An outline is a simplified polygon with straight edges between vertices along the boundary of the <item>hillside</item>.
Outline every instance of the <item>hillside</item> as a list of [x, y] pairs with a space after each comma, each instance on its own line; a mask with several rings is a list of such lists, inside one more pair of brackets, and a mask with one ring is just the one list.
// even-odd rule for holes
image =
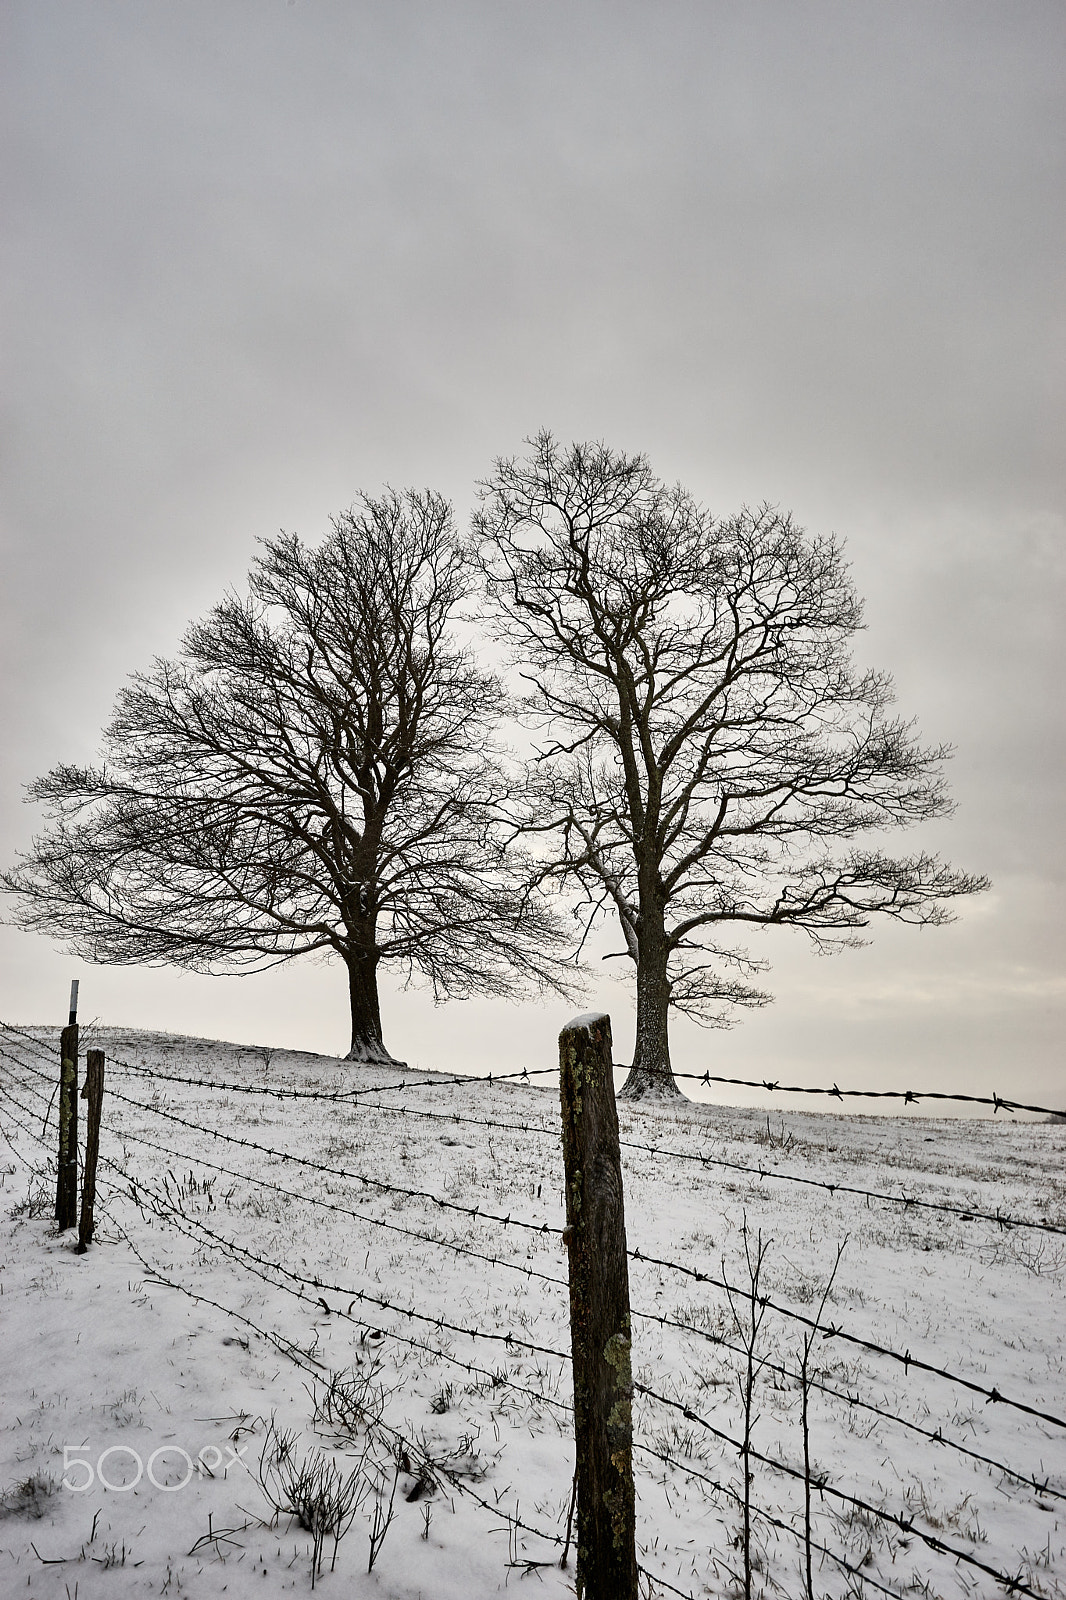
[[[555, 1082], [457, 1080], [285, 1052], [119, 1030], [94, 1034], [107, 1059], [97, 1241], [83, 1257], [52, 1225], [54, 1114], [40, 1143], [55, 1077], [55, 1030], [5, 1028], [0, 1032], [2, 1419], [0, 1431], [0, 1592], [33, 1596], [262, 1595], [311, 1589], [312, 1534], [277, 1506], [291, 1463], [349, 1480], [352, 1524], [337, 1546], [327, 1537], [318, 1587], [347, 1596], [472, 1600], [522, 1586], [545, 1596], [574, 1593], [574, 1552], [560, 1569], [574, 1471], [558, 1100]], [[743, 1391], [750, 1343], [751, 1592], [803, 1597], [805, 1477], [811, 1481], [811, 1553], [815, 1596], [992, 1596], [1013, 1578], [1018, 1593], [1066, 1596], [1066, 1127], [1044, 1123], [727, 1108], [689, 1104], [620, 1108], [633, 1323], [639, 1558], [650, 1595], [743, 1594]], [[815, 1323], [808, 1363], [809, 1474], [804, 1472], [802, 1351]], [[760, 1247], [762, 1259], [752, 1335], [752, 1271]]]

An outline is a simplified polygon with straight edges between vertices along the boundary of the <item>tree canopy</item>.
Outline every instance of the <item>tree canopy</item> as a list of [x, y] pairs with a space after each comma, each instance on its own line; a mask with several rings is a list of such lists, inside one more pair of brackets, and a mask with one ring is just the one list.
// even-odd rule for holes
[[454, 633], [455, 612], [472, 587], [471, 569], [447, 502], [439, 494], [409, 492], [361, 499], [316, 549], [287, 534], [265, 542], [250, 572], [247, 595], [230, 594], [187, 633], [175, 660], [158, 659], [121, 691], [98, 767], [60, 765], [30, 786], [30, 797], [46, 806], [51, 825], [1, 883], [15, 897], [16, 921], [59, 937], [94, 962], [165, 962], [200, 971], [258, 966], [314, 953], [339, 959], [348, 970], [353, 1059], [384, 1059], [377, 977], [382, 963], [427, 980], [437, 998], [559, 982], [556, 926], [538, 894], [528, 892], [500, 822], [499, 803], [511, 782], [492, 739], [504, 698], [498, 679], [480, 670]]
[[956, 871], [926, 851], [894, 857], [883, 848], [884, 833], [948, 814], [952, 807], [941, 775], [947, 748], [921, 745], [913, 724], [892, 714], [893, 688], [886, 673], [858, 669], [849, 653], [863, 616], [838, 542], [808, 536], [787, 516], [767, 507], [716, 520], [681, 487], [662, 484], [643, 456], [627, 456], [600, 444], [563, 445], [542, 432], [525, 460], [500, 459], [482, 489], [474, 533], [498, 632], [526, 683], [525, 712], [541, 738], [515, 822], [541, 845], [538, 880], [575, 892], [588, 929], [603, 911], [614, 912], [636, 980], [637, 1042], [626, 1094], [674, 1093], [667, 1022], [671, 1008], [703, 1023], [727, 1022], [736, 1006], [760, 1005], [769, 997], [751, 981], [765, 964], [728, 939], [730, 929], [792, 925], [826, 949], [851, 942], [875, 915], [921, 924], [944, 922], [954, 899], [985, 887], [985, 880]]

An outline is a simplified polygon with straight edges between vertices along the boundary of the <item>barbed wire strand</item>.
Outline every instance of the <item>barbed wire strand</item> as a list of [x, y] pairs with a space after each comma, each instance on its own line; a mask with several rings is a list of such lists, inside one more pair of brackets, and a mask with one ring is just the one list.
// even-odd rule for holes
[[[132, 1063], [108, 1051], [108, 1063], [115, 1068], [155, 1079], [226, 1092], [264, 1095], [284, 1100], [320, 1100], [325, 1102], [344, 1101], [367, 1094], [419, 1087], [432, 1088], [474, 1083], [494, 1083], [529, 1080], [533, 1076], [557, 1073], [557, 1067], [538, 1069], [523, 1068], [510, 1073], [489, 1072], [486, 1076], [467, 1074], [444, 1074], [428, 1068], [435, 1074], [432, 1080], [415, 1069], [397, 1084], [371, 1085], [338, 1091], [312, 1090], [246, 1084], [172, 1073], [153, 1066]], [[16, 1034], [29, 1045], [51, 1057], [52, 1051], [46, 1042], [22, 1028], [0, 1020], [0, 1029]], [[344, 1058], [334, 1058], [339, 1063], [382, 1071], [389, 1063], [346, 1063]]]
[[[490, 1333], [415, 1311], [349, 1286], [329, 1283], [316, 1276], [305, 1277], [226, 1238], [199, 1219], [174, 1210], [225, 1253], [242, 1257], [301, 1286], [356, 1299], [479, 1341], [502, 1343], [509, 1349], [518, 1348], [539, 1355], [550, 1355], [568, 1363], [570, 1354], [507, 1334]], [[873, 1503], [830, 1484], [824, 1473], [810, 1480], [822, 1498], [829, 1497], [898, 1528], [904, 1535], [913, 1535], [934, 1551], [981, 1571], [1003, 1585], [1008, 1591], [1043, 1600], [1037, 1591], [962, 1550], [921, 1529], [914, 1519], [877, 1507]], [[639, 1382], [634, 1382], [634, 1392], [681, 1413], [686, 1419], [704, 1428], [720, 1441], [742, 1452], [745, 1446], [681, 1401], [674, 1400]], [[760, 1463], [795, 1480], [805, 1481], [805, 1472], [784, 1461], [748, 1446], [747, 1454]], [[330, 1313], [334, 1310], [322, 1299], [321, 1303]]]
[[[784, 1084], [777, 1080], [751, 1080], [714, 1074], [686, 1072], [674, 1069], [671, 1074], [675, 1080], [692, 1081], [709, 1087], [712, 1083], [789, 1094], [834, 1098], [841, 1101], [852, 1098], [899, 1100], [905, 1105], [917, 1105], [927, 1100], [941, 1102], [990, 1106], [996, 1115], [1000, 1111], [1012, 1113], [1020, 1111], [1066, 1120], [1066, 1109], [1015, 1101], [999, 1095], [984, 1096], [942, 1091], [840, 1089], [835, 1083], [831, 1087]], [[455, 1082], [493, 1082], [508, 1078], [526, 1078], [554, 1073], [557, 1069], [524, 1069], [513, 1074], [489, 1074], [482, 1078], [455, 1075]], [[0, 1022], [0, 1027], [7, 1027], [29, 1039], [34, 1037], [13, 1025]], [[616, 1072], [632, 1070], [619, 1063], [613, 1063]]]
[[[1012, 1216], [998, 1209], [994, 1212], [925, 1199], [902, 1192], [898, 1195], [760, 1166], [754, 1166], [701, 1152], [688, 1152], [671, 1149], [663, 1145], [620, 1138], [621, 1148], [727, 1170], [764, 1180], [769, 1179], [822, 1189], [833, 1195], [839, 1193], [910, 1209], [918, 1208], [955, 1216], [964, 1221], [986, 1221], [1005, 1229], [1028, 1228], [1066, 1237], [1066, 1224]], [[432, 1111], [419, 1107], [400, 1106], [396, 1107], [362, 1101], [362, 1108], [406, 1117], [546, 1136], [559, 1141], [562, 1129], [470, 1117], [450, 1111]]]
[[[1005, 1230], [1013, 1228], [1031, 1229], [1066, 1238], [1066, 1224], [1011, 1215], [997, 1208], [994, 1212], [925, 1198], [905, 1192], [894, 1194], [763, 1166], [756, 1166], [701, 1152], [678, 1151], [659, 1144], [622, 1138], [620, 1144], [622, 1148], [726, 1170], [757, 1178], [820, 1189], [832, 1195], [839, 1193], [908, 1210], [920, 1209], [969, 1221], [987, 1222]], [[366, 1095], [400, 1091], [412, 1086], [407, 1082], [322, 1095], [312, 1091], [273, 1090], [171, 1075], [158, 1075], [148, 1068], [130, 1068], [154, 1079], [193, 1086], [271, 1095], [280, 1099], [301, 1098], [343, 1102], [391, 1115], [542, 1136], [556, 1141], [561, 1137], [560, 1128], [466, 1116], [454, 1111], [433, 1111], [418, 1107], [389, 1105], [366, 1101]], [[468, 1078], [449, 1079], [417, 1087], [428, 1087], [486, 1081]]]
[[[215, 1139], [374, 1188], [386, 1192], [421, 1199], [445, 1209], [535, 1233], [561, 1235], [562, 1230], [546, 1222], [540, 1224], [462, 1204], [427, 1191], [391, 1184], [381, 1179], [335, 1167], [196, 1124], [165, 1109], [134, 1100], [112, 1088], [111, 1096], [143, 1112], [159, 1116]], [[1066, 1419], [1027, 1404], [914, 1355], [909, 1350], [901, 1352], [832, 1324], [821, 1326], [801, 1312], [766, 1298], [765, 1305], [779, 1314], [798, 1322], [826, 1338], [838, 1338], [904, 1366], [905, 1371], [915, 1368], [980, 1394], [987, 1402], [1001, 1404], [1066, 1430]], [[669, 1270], [699, 1282], [706, 1282], [731, 1294], [737, 1288], [711, 1273], [643, 1251], [638, 1247], [627, 1252], [631, 1260]]]
[[[150, 1276], [149, 1280], [185, 1295], [195, 1302], [208, 1305], [247, 1326], [299, 1366], [317, 1383], [324, 1382], [320, 1365], [306, 1352], [275, 1330], [265, 1329], [244, 1314], [180, 1283], [164, 1277], [158, 1268], [146, 1259], [128, 1233], [115, 1218], [111, 1218], [112, 1223]], [[501, 1515], [513, 1526], [558, 1547], [564, 1543], [562, 1535], [547, 1533], [521, 1520], [517, 1515], [487, 1501], [439, 1462], [426, 1459], [431, 1471], [446, 1479], [454, 1490], [495, 1515]], [[426, 1454], [419, 1447], [391, 1425], [379, 1420], [375, 1425], [409, 1450], [416, 1459]], [[373, 1327], [354, 1317], [348, 1317], [356, 1326]], [[400, 1337], [379, 1329], [384, 1337]], [[541, 1396], [549, 1404], [562, 1404]]]
[[[175, 1222], [178, 1217], [198, 1230], [218, 1249], [233, 1257], [240, 1257], [259, 1268], [289, 1279], [296, 1285], [301, 1298], [309, 1299], [301, 1290], [306, 1287], [352, 1297], [389, 1310], [471, 1338], [503, 1343], [509, 1348], [523, 1348], [531, 1353], [552, 1355], [566, 1362], [570, 1357], [565, 1353], [518, 1338], [512, 1334], [494, 1334], [461, 1326], [441, 1317], [433, 1317], [399, 1306], [385, 1298], [374, 1296], [353, 1287], [327, 1283], [317, 1277], [308, 1278], [227, 1239], [198, 1218], [191, 1218], [183, 1211], [162, 1198], [106, 1157], [108, 1166], [117, 1168], [130, 1184], [136, 1204], [138, 1187], [156, 1206], [164, 1205], [166, 1215], [158, 1214], [191, 1238], [187, 1230]], [[1017, 1578], [1012, 1578], [963, 1551], [925, 1532], [917, 1526], [913, 1517], [906, 1518], [878, 1507], [860, 1497], [852, 1495], [831, 1485], [823, 1477], [813, 1480], [821, 1497], [829, 1496], [899, 1528], [902, 1533], [916, 1536], [931, 1549], [980, 1570], [1006, 1587], [1007, 1591], [1036, 1597], [1037, 1593]], [[680, 1411], [686, 1419], [703, 1427], [722, 1442], [743, 1451], [743, 1444], [683, 1403], [663, 1395], [646, 1385], [636, 1383], [635, 1390], [655, 1402]], [[749, 1450], [750, 1455], [771, 1469], [803, 1481], [804, 1473], [787, 1463], [756, 1450]], [[317, 1300], [326, 1310], [368, 1326], [361, 1320], [352, 1317], [350, 1304], [347, 1312], [328, 1306], [322, 1297]], [[541, 1392], [531, 1391], [523, 1387], [523, 1391], [541, 1402], [559, 1404]], [[539, 1537], [547, 1537], [540, 1530], [530, 1529]], [[649, 1577], [661, 1583], [665, 1581], [648, 1572]], [[394, 1336], [387, 1330], [378, 1330], [384, 1336]]]
[[[381, 1227], [461, 1256], [466, 1256], [560, 1288], [568, 1289], [568, 1281], [506, 1258], [481, 1252], [448, 1240], [375, 1217], [360, 1210], [290, 1188], [185, 1151], [178, 1151], [125, 1129], [118, 1136], [142, 1144], [178, 1162], [188, 1161], [239, 1181], [349, 1217], [373, 1227]], [[939, 1428], [932, 1430], [850, 1392], [811, 1378], [810, 1386], [852, 1408], [861, 1409], [1000, 1472], [1043, 1496], [1066, 1499], [1066, 1493], [1031, 1474], [1024, 1474], [996, 1458], [982, 1454], [946, 1436]], [[710, 1330], [633, 1305], [630, 1312], [635, 1318], [689, 1334], [735, 1354], [743, 1354], [742, 1348]], [[759, 1365], [786, 1378], [797, 1381], [801, 1374], [785, 1365], [765, 1358]], [[32, 1086], [24, 1085], [28, 1092], [43, 1098]], [[29, 1115], [29, 1108], [20, 1107]]]
[[[688, 1463], [648, 1445], [634, 1442], [634, 1449], [672, 1467], [743, 1507], [744, 1497], [740, 1492], [693, 1467]], [[812, 1538], [810, 1548], [838, 1565], [852, 1577], [861, 1577], [864, 1582], [895, 1600], [904, 1600], [900, 1592], [887, 1586], [871, 1576], [866, 1568], [855, 1565], [829, 1547]], [[805, 1532], [753, 1503], [751, 1513], [779, 1531], [786, 1533], [803, 1546], [806, 1538]]]
[[[393, 1084], [354, 1087], [341, 1091], [309, 1090], [238, 1083], [231, 1081], [193, 1077], [161, 1071], [155, 1068], [129, 1063], [117, 1057], [108, 1057], [118, 1070], [162, 1082], [171, 1082], [219, 1091], [272, 1097], [281, 1100], [307, 1100], [328, 1102], [357, 1100], [367, 1094], [414, 1089], [450, 1087], [471, 1083], [494, 1086], [502, 1082], [528, 1082], [531, 1074], [527, 1068], [512, 1073], [492, 1073], [482, 1078], [464, 1074], [409, 1077]], [[362, 1065], [373, 1067], [373, 1062]], [[541, 1071], [558, 1071], [554, 1068]]]
[[[913, 1518], [878, 1507], [871, 1502], [829, 1483], [826, 1474], [810, 1475], [811, 1484], [823, 1498], [829, 1497], [899, 1529], [903, 1534], [914, 1536], [936, 1552], [979, 1570], [1004, 1586], [1008, 1593], [1030, 1596], [1035, 1600], [1044, 1600], [1039, 1592], [1025, 1585], [1020, 1578], [1013, 1578], [959, 1548], [923, 1531]], [[634, 1382], [634, 1391], [684, 1415], [685, 1419], [706, 1429], [712, 1436], [744, 1453], [745, 1446], [685, 1404], [662, 1394], [639, 1382]], [[794, 1480], [806, 1482], [805, 1470], [758, 1450], [748, 1442], [746, 1454], [761, 1464]]]
[[835, 1083], [830, 1087], [812, 1087], [782, 1083], [776, 1080], [749, 1080], [705, 1073], [693, 1073], [673, 1070], [674, 1079], [693, 1081], [708, 1086], [713, 1083], [790, 1094], [828, 1097], [842, 1100], [852, 1098], [892, 1099], [901, 1101], [906, 1105], [917, 1105], [926, 1100], [990, 1106], [995, 1114], [1002, 1110], [1012, 1113], [1022, 1111], [1066, 1120], [1066, 1110], [1056, 1108], [1013, 1101], [994, 1093], [990, 1096], [937, 1091], [840, 1089]]

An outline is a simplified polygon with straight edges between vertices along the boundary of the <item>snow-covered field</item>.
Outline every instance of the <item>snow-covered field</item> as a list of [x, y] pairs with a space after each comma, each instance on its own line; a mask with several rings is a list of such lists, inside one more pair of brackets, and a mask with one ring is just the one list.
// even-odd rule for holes
[[[107, 1052], [97, 1243], [83, 1257], [53, 1227], [55, 1110], [40, 1141], [58, 1056], [55, 1030], [0, 1031], [0, 1368], [0, 1594], [73, 1597], [262, 1595], [310, 1591], [313, 1535], [288, 1509], [299, 1476], [309, 1504], [348, 1492], [351, 1523], [338, 1545], [327, 1535], [316, 1588], [347, 1596], [472, 1600], [508, 1589], [551, 1596], [574, 1593], [574, 1552], [560, 1568], [574, 1473], [556, 1083], [460, 1082], [286, 1052], [115, 1030], [81, 1038]], [[743, 1393], [751, 1304], [749, 1261], [764, 1249], [752, 1363], [750, 1556], [753, 1594], [805, 1596], [802, 1350], [842, 1251], [807, 1364], [813, 1595], [998, 1595], [1000, 1572], [1036, 1595], [1066, 1596], [1066, 1425], [1066, 1348], [1066, 1127], [1043, 1123], [855, 1116], [686, 1104], [621, 1109], [627, 1233], [632, 1260], [638, 1555], [650, 1595], [743, 1594]], [[252, 1089], [316, 1091], [290, 1099], [171, 1081], [160, 1073]], [[1004, 1227], [977, 1212], [1050, 1224]], [[904, 1205], [847, 1189], [943, 1205]]]

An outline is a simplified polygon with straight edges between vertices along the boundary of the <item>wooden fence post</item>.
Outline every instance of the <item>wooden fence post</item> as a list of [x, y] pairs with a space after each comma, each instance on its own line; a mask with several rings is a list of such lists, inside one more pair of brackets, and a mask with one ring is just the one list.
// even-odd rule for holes
[[78, 1173], [77, 1118], [77, 1084], [78, 1038], [77, 1012], [79, 980], [72, 980], [69, 1020], [61, 1035], [61, 1058], [58, 1117], [59, 1125], [57, 1181], [56, 1220], [60, 1229], [77, 1226], [78, 1217], [77, 1177]]
[[602, 1013], [575, 1017], [560, 1034], [560, 1083], [566, 1192], [566, 1241], [568, 1250], [575, 1409], [578, 1550], [577, 1593], [586, 1600], [638, 1600], [638, 1582], [635, 1543], [635, 1494], [632, 1467], [632, 1394], [629, 1289], [617, 1112], [615, 1102], [610, 1018]]
[[85, 1253], [93, 1238], [96, 1169], [99, 1149], [99, 1137], [104, 1079], [104, 1053], [100, 1050], [88, 1050], [86, 1060], [86, 1074], [81, 1096], [88, 1101], [86, 1125], [86, 1135], [79, 1236], [77, 1254]]

